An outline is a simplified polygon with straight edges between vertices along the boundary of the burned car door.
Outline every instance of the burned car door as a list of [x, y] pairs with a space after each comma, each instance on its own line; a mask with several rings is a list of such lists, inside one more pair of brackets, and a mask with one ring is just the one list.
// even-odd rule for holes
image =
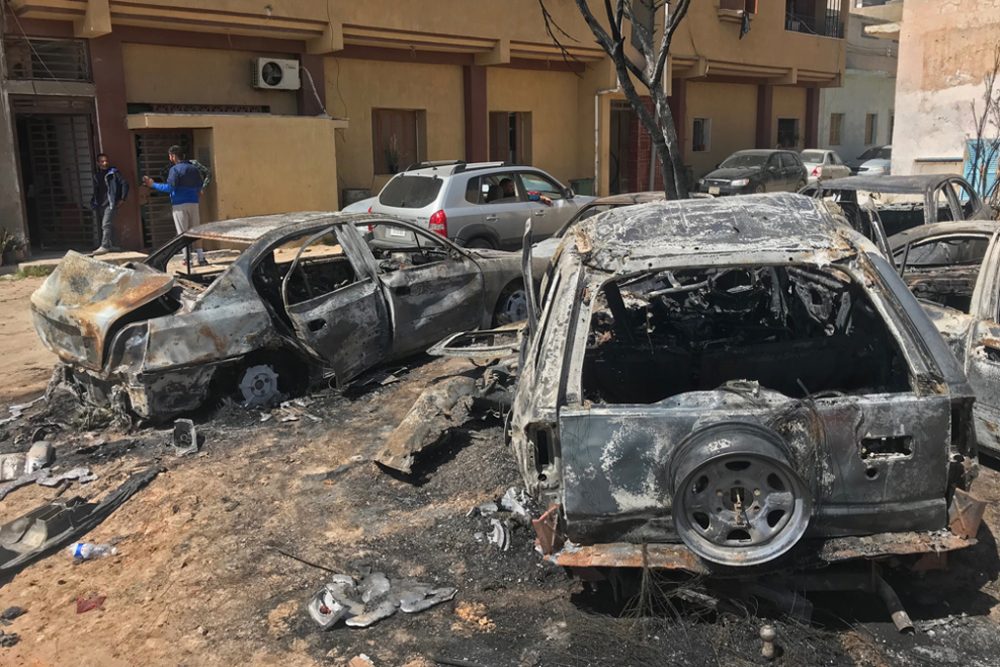
[[970, 310], [972, 323], [966, 347], [965, 369], [976, 396], [973, 408], [975, 418], [977, 438], [979, 445], [1000, 454], [1000, 245], [995, 235], [983, 262]]
[[344, 248], [351, 244], [353, 230], [346, 226], [324, 230], [309, 238], [303, 243], [282, 282], [282, 300], [297, 337], [311, 351], [331, 365], [335, 373], [338, 386], [342, 386], [354, 376], [386, 359], [390, 351], [390, 325], [387, 307], [378, 279], [356, 249], [350, 258]]
[[396, 222], [378, 221], [371, 224], [371, 236], [367, 243], [376, 267], [377, 277], [382, 284], [392, 312], [392, 352], [397, 355], [424, 350], [447, 334], [479, 327], [484, 311], [484, 279], [479, 265], [465, 252], [441, 237], [416, 227]]

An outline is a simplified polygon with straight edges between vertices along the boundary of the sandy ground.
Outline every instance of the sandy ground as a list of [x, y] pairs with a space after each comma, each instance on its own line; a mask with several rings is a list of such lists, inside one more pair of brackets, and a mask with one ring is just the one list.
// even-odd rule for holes
[[[369, 460], [424, 387], [441, 376], [465, 370], [463, 362], [416, 359], [394, 384], [370, 387], [346, 397], [329, 390], [315, 395], [306, 410], [319, 418], [284, 423], [225, 403], [196, 417], [205, 441], [201, 453], [178, 459], [169, 446], [169, 431], [149, 428], [127, 433], [96, 427], [61, 402], [0, 430], [0, 452], [24, 451], [31, 433], [40, 428], [57, 446], [58, 466], [88, 465], [100, 478], [87, 486], [73, 485], [62, 496], [99, 497], [135, 472], [157, 464], [166, 470], [86, 537], [92, 542], [116, 541], [120, 553], [110, 558], [74, 564], [64, 551], [55, 553], [0, 583], [0, 610], [15, 604], [28, 612], [0, 630], [19, 634], [19, 644], [0, 650], [1, 665], [342, 665], [363, 652], [380, 666], [448, 664], [550, 666], [682, 664], [693, 665], [760, 665], [758, 632], [767, 612], [752, 607], [709, 613], [669, 600], [655, 610], [624, 611], [603, 588], [594, 592], [537, 557], [530, 531], [502, 515], [513, 531], [511, 549], [502, 552], [481, 537], [492, 528], [488, 518], [468, 514], [472, 507], [498, 497], [518, 480], [497, 418], [473, 422], [421, 458], [412, 479], [389, 475]], [[817, 613], [811, 626], [776, 615], [781, 656], [775, 665], [995, 665], [1000, 650], [997, 546], [992, 536], [1000, 524], [998, 475], [987, 467], [976, 491], [990, 502], [979, 545], [951, 556], [949, 570], [919, 574], [903, 570], [886, 572], [919, 627], [916, 636], [899, 636], [877, 598], [860, 593], [816, 597]], [[454, 600], [415, 615], [398, 614], [368, 629], [319, 630], [306, 613], [305, 603], [330, 575], [327, 570], [357, 575], [373, 570], [459, 589]], [[50, 360], [30, 334], [25, 302], [37, 281], [0, 283], [0, 321], [3, 327], [7, 400], [19, 400], [44, 386]], [[30, 485], [0, 501], [0, 521], [5, 522], [57, 496], [56, 490]], [[77, 614], [78, 597], [106, 596], [101, 609]]]
[[55, 357], [41, 346], [33, 329], [28, 303], [29, 295], [42, 284], [43, 278], [26, 278], [15, 280], [5, 279], [0, 281], [0, 376], [5, 380], [0, 386], [0, 405], [15, 403], [35, 397], [43, 391], [50, 376]]

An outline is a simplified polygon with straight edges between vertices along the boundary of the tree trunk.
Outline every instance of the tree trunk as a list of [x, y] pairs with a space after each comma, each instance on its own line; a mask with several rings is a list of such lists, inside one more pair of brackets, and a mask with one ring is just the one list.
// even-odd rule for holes
[[685, 199], [689, 196], [685, 170], [683, 165], [682, 150], [679, 142], [673, 117], [664, 91], [658, 87], [650, 92], [656, 97], [654, 101], [660, 125], [659, 129], [663, 140], [662, 144], [664, 149], [659, 156], [663, 170], [665, 187], [668, 176], [672, 178], [673, 188], [665, 188], [669, 196], [669, 189], [674, 190], [676, 198]]

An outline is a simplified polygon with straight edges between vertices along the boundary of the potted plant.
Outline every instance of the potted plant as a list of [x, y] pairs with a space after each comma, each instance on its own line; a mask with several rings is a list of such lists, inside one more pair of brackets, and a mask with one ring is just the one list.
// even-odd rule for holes
[[22, 258], [25, 243], [22, 238], [11, 233], [8, 229], [2, 228], [0, 231], [0, 257], [3, 265], [10, 265], [15, 263]]

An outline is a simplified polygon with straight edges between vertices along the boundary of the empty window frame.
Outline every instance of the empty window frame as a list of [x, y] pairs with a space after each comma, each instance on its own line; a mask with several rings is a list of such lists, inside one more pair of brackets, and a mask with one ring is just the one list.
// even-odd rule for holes
[[842, 134], [844, 117], [844, 113], [831, 113], [830, 115], [829, 134], [828, 142], [830, 146], [842, 145]]
[[864, 144], [869, 145], [876, 143], [878, 138], [878, 115], [873, 113], [866, 114], [865, 133], [865, 137]]
[[517, 112], [495, 111], [489, 113], [490, 135], [490, 141], [489, 152], [491, 161], [499, 161], [514, 164], [530, 165], [532, 160], [531, 139], [531, 112]]
[[695, 118], [693, 121], [692, 144], [692, 152], [703, 152], [711, 150], [711, 119], [707, 118]]
[[426, 114], [425, 110], [403, 109], [372, 109], [372, 129], [373, 163], [375, 174], [395, 174], [412, 164], [426, 160]]

